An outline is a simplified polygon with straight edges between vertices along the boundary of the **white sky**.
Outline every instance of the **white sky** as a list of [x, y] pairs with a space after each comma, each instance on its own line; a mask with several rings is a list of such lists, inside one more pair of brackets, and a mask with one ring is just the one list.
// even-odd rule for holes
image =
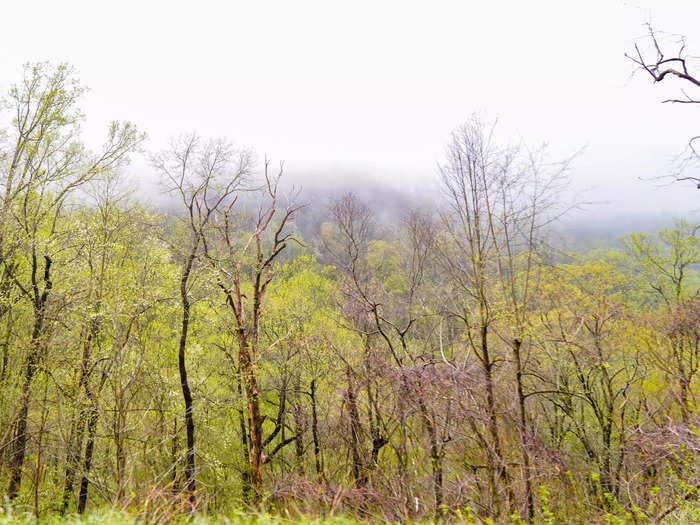
[[[688, 48], [700, 56], [700, 2], [622, 0], [578, 1], [308, 1], [65, 1], [4, 2], [0, 30], [0, 87], [3, 91], [20, 76], [22, 62], [39, 60], [68, 61], [78, 68], [83, 83], [92, 88], [83, 105], [88, 115], [87, 134], [94, 141], [112, 118], [133, 120], [150, 135], [148, 148], [159, 150], [171, 135], [194, 130], [203, 135], [224, 136], [284, 162], [293, 176], [312, 173], [357, 172], [411, 188], [432, 182], [449, 133], [474, 111], [500, 118], [507, 133], [516, 133], [529, 143], [547, 141], [557, 155], [565, 156], [585, 146], [572, 171], [576, 187], [593, 187], [590, 198], [609, 201], [589, 216], [593, 221], [603, 213], [684, 213], [700, 207], [700, 192], [688, 186], [661, 187], [637, 178], [667, 174], [690, 135], [700, 134], [700, 106], [660, 104], [661, 99], [677, 94], [678, 85], [654, 85], [640, 74], [630, 78], [634, 65], [623, 56], [645, 32], [644, 23], [649, 20], [659, 29], [687, 35]], [[146, 162], [136, 162], [131, 170], [146, 181], [150, 176]]]

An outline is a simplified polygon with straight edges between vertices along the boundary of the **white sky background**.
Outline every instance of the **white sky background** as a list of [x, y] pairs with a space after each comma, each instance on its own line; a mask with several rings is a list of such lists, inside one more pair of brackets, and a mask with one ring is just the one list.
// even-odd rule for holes
[[[335, 173], [369, 175], [394, 186], [415, 189], [435, 182], [437, 166], [451, 131], [475, 111], [500, 119], [505, 135], [517, 135], [530, 144], [548, 141], [554, 154], [563, 157], [585, 146], [571, 171], [576, 188], [593, 188], [587, 198], [607, 202], [591, 209], [582, 219], [600, 222], [602, 216], [675, 213], [697, 218], [700, 191], [688, 185], [659, 186], [639, 179], [667, 174], [690, 136], [700, 134], [700, 106], [660, 104], [662, 99], [678, 95], [679, 84], [655, 85], [641, 73], [631, 76], [635, 66], [623, 56], [645, 32], [644, 22], [651, 21], [657, 29], [686, 35], [689, 50], [700, 56], [700, 2], [663, 0], [537, 1], [278, 1], [145, 1], [63, 1], [5, 2], [0, 29], [0, 87], [3, 91], [21, 75], [21, 63], [40, 60], [65, 61], [77, 66], [82, 82], [91, 88], [83, 106], [89, 118], [85, 130], [91, 142], [98, 142], [109, 119], [130, 119], [149, 134], [148, 149], [159, 150], [175, 134], [196, 130], [204, 136], [223, 136], [275, 159], [283, 159], [292, 178], [322, 173], [327, 183]], [[154, 176], [144, 160], [133, 163], [130, 171], [146, 183]]]

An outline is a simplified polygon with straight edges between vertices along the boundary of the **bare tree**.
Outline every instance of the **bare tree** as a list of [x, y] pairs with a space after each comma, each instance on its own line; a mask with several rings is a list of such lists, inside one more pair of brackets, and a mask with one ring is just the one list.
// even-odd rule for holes
[[[382, 410], [377, 400], [380, 394], [380, 372], [374, 364], [374, 338], [380, 334], [377, 327], [381, 314], [376, 280], [372, 274], [372, 269], [367, 263], [368, 248], [375, 225], [375, 219], [371, 210], [352, 193], [346, 193], [332, 203], [330, 210], [334, 231], [326, 233], [322, 241], [325, 251], [339, 271], [341, 278], [342, 308], [353, 332], [359, 334], [362, 341], [362, 372], [356, 371], [349, 361], [344, 363], [347, 384], [345, 397], [350, 428], [350, 447], [353, 476], [358, 487], [367, 484], [369, 472], [375, 469], [380, 451], [389, 441], [386, 421], [382, 414]], [[368, 461], [361, 456], [363, 431], [357, 400], [358, 392], [355, 387], [355, 376], [363, 377], [367, 403], [367, 423], [371, 445], [371, 450]], [[400, 446], [395, 449], [402, 471], [406, 464], [406, 456], [403, 452], [405, 440], [401, 439]], [[401, 357], [389, 339], [389, 349], [395, 366], [401, 366]], [[400, 425], [404, 425], [404, 405], [397, 406]]]
[[440, 170], [447, 208], [442, 217], [445, 228], [445, 238], [438, 246], [442, 263], [452, 282], [452, 295], [447, 314], [462, 321], [469, 346], [480, 363], [484, 375], [485, 399], [490, 440], [489, 461], [493, 504], [498, 505], [496, 477], [501, 482], [509, 507], [513, 510], [514, 497], [499, 419], [499, 408], [494, 387], [497, 365], [506, 358], [501, 353], [499, 342], [503, 344], [510, 355], [518, 399], [519, 438], [523, 464], [522, 475], [525, 488], [526, 515], [530, 520], [535, 512], [531, 480], [528, 435], [528, 418], [523, 380], [530, 330], [529, 312], [536, 289], [535, 276], [541, 262], [540, 249], [544, 228], [566, 210], [556, 207], [558, 192], [565, 186], [567, 162], [553, 163], [547, 162], [543, 151], [530, 151], [523, 147], [499, 145], [495, 139], [495, 126], [475, 117], [455, 132], [448, 148], [447, 160]]
[[[680, 90], [683, 97], [666, 99], [663, 103], [686, 104], [700, 104], [700, 72], [692, 71], [693, 62], [698, 63], [698, 58], [687, 55], [685, 38], [681, 36], [674, 36], [675, 49], [670, 53], [664, 49], [667, 45], [650, 24], [647, 24], [648, 33], [646, 39], [651, 51], [641, 49], [638, 43], [634, 45], [635, 51], [631, 54], [626, 53], [625, 56], [631, 60], [652, 77], [654, 83], [659, 83], [669, 78], [678, 78], [685, 84]], [[700, 175], [689, 175], [684, 171], [692, 164], [696, 164], [700, 159], [700, 152], [698, 148], [699, 134], [690, 138], [687, 145], [688, 154], [681, 161], [680, 168], [676, 175], [676, 180], [697, 182], [697, 188], [700, 189]]]
[[[298, 192], [291, 196], [286, 206], [282, 207], [279, 182], [283, 172], [282, 166], [277, 174], [270, 174], [270, 163], [266, 160], [264, 166], [264, 181], [260, 191], [263, 201], [252, 218], [235, 210], [232, 201], [217, 210], [215, 225], [218, 241], [207, 243], [205, 249], [210, 264], [217, 273], [217, 282], [233, 315], [238, 346], [238, 366], [246, 399], [248, 431], [246, 442], [250, 472], [249, 479], [254, 498], [259, 501], [263, 480], [263, 464], [270, 460], [281, 448], [296, 440], [296, 435], [278, 443], [266, 456], [262, 450], [272, 440], [263, 437], [263, 423], [265, 419], [260, 410], [259, 360], [261, 356], [260, 341], [261, 319], [264, 313], [264, 300], [268, 287], [274, 276], [274, 266], [281, 253], [296, 239], [289, 228], [301, 206], [295, 202]], [[273, 431], [273, 435], [279, 432], [279, 424]]]
[[154, 164], [165, 180], [169, 191], [178, 195], [185, 213], [184, 219], [189, 237], [182, 263], [179, 291], [182, 309], [182, 316], [178, 352], [178, 364], [181, 388], [185, 407], [184, 414], [186, 433], [186, 464], [185, 471], [188, 495], [191, 505], [195, 504], [196, 479], [195, 456], [195, 430], [192, 393], [187, 373], [186, 349], [191, 317], [191, 282], [196, 263], [202, 254], [216, 214], [224, 209], [230, 210], [247, 180], [250, 166], [250, 155], [246, 152], [236, 152], [231, 145], [222, 140], [212, 140], [202, 144], [196, 133], [173, 142], [170, 150], [162, 153], [153, 159]]

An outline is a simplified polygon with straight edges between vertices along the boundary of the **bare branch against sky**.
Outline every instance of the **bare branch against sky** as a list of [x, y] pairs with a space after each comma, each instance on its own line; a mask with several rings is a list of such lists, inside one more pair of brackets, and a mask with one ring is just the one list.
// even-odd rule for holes
[[[197, 2], [128, 2], [108, 5], [92, 2], [12, 2], [2, 8], [5, 21], [31, 20], [31, 39], [25, 23], [5, 23], [0, 38], [0, 87], [4, 89], [18, 77], [23, 62], [40, 60], [67, 61], [76, 66], [83, 82], [91, 88], [85, 105], [88, 136], [100, 137], [104, 120], [130, 119], [149, 133], [148, 149], [159, 151], [173, 134], [196, 131], [206, 136], [226, 136], [238, 144], [285, 160], [291, 180], [312, 174], [355, 173], [379, 179], [385, 184], [414, 188], [436, 180], [436, 166], [450, 132], [475, 111], [500, 119], [500, 127], [531, 144], [545, 141], [563, 158], [582, 148], [586, 149], [572, 168], [575, 189], [592, 188], [589, 197], [611, 213], [632, 213], [651, 208], [661, 214], [697, 209], [698, 195], [679, 185], [662, 186], [648, 181], [671, 170], [688, 137], [696, 135], [696, 109], [659, 103], [677, 94], [677, 85], [651, 85], [624, 56], [646, 32], [647, 21], [657, 29], [687, 35], [687, 50], [700, 50], [696, 29], [700, 3], [632, 0], [580, 2], [353, 2]], [[153, 177], [147, 163], [136, 161], [130, 169], [148, 188]]]

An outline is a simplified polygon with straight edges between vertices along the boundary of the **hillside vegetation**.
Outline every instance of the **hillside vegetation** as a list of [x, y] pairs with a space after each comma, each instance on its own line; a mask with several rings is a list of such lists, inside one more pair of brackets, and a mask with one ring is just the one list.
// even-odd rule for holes
[[0, 523], [31, 521], [88, 523], [109, 522], [278, 523], [302, 519], [312, 523], [368, 521], [490, 523], [676, 523], [700, 520], [700, 417], [698, 395], [700, 360], [700, 226], [680, 219], [669, 229], [623, 236], [620, 247], [570, 253], [555, 245], [549, 227], [573, 207], [563, 199], [568, 163], [552, 161], [545, 152], [501, 143], [492, 124], [473, 118], [455, 131], [437, 175], [443, 193], [428, 206], [401, 209], [391, 220], [353, 193], [336, 194], [330, 203], [306, 202], [303, 192], [281, 191], [282, 167], [226, 143], [192, 135], [174, 139], [170, 149], [150, 155], [152, 169], [172, 196], [172, 210], [154, 209], [125, 191], [124, 166], [144, 145], [145, 136], [130, 123], [111, 123], [104, 148], [92, 152], [81, 143], [79, 101], [83, 92], [69, 66], [31, 65], [9, 95], [0, 151], [0, 477], [3, 499]]

